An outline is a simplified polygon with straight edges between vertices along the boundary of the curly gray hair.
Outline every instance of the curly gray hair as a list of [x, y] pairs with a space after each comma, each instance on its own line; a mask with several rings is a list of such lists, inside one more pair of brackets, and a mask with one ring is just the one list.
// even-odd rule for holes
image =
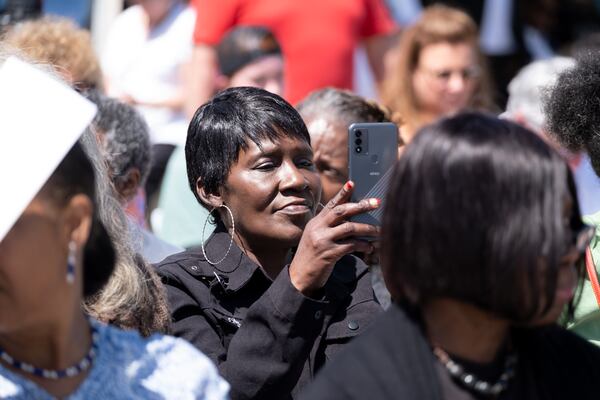
[[95, 91], [90, 91], [84, 94], [90, 100], [95, 103], [99, 110], [93, 121], [94, 128], [103, 136], [103, 151], [110, 167], [112, 178], [115, 183], [132, 168], [137, 168], [141, 175], [140, 185], [144, 184], [150, 169], [151, 149], [148, 126], [142, 115], [131, 106], [116, 99], [107, 97]]
[[533, 62], [522, 68], [516, 76], [511, 81], [508, 87], [509, 96], [505, 112], [501, 117], [516, 120], [522, 120], [531, 128], [535, 130], [539, 133], [545, 131], [546, 127], [546, 116], [543, 109], [544, 103], [544, 97], [546, 93], [556, 82], [559, 76], [562, 72], [575, 66], [576, 62], [574, 59], [566, 57], [554, 57], [546, 60], [540, 60]]

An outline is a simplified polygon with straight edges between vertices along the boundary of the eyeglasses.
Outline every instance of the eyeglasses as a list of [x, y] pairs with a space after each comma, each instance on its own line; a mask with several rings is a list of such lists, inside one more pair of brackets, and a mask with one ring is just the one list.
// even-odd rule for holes
[[585, 225], [580, 228], [572, 231], [571, 238], [567, 242], [562, 250], [562, 254], [559, 259], [557, 267], [562, 270], [564, 268], [575, 268], [578, 274], [584, 274], [587, 266], [586, 262], [587, 250], [589, 245], [595, 234], [595, 228]]
[[595, 234], [595, 227], [584, 225], [582, 228], [574, 232], [571, 243], [572, 247], [576, 250], [579, 255], [584, 256], [587, 248], [592, 240]]
[[446, 84], [450, 81], [453, 76], [458, 75], [465, 81], [472, 81], [479, 78], [481, 75], [481, 68], [477, 66], [471, 66], [466, 68], [457, 70], [445, 69], [436, 70], [422, 67], [418, 67], [418, 71], [419, 70], [423, 72], [440, 84]]
[[572, 236], [564, 257], [571, 259], [570, 264], [580, 267], [584, 265], [586, 257], [586, 251], [595, 234], [595, 228], [584, 224], [581, 228], [572, 232]]

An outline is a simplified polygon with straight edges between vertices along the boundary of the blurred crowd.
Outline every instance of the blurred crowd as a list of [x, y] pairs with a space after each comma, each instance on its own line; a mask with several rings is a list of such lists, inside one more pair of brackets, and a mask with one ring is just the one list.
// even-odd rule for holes
[[[89, 32], [98, 1], [0, 0], [0, 180], [5, 194], [0, 219], [0, 399], [164, 398], [169, 399], [594, 399], [600, 376], [600, 229], [600, 108], [600, 1], [588, 0], [301, 0], [127, 0], [97, 49]], [[384, 198], [358, 198], [349, 175], [349, 127], [354, 123], [391, 124], [397, 133], [393, 148], [394, 165]], [[373, 225], [356, 217], [383, 209], [381, 223]]]

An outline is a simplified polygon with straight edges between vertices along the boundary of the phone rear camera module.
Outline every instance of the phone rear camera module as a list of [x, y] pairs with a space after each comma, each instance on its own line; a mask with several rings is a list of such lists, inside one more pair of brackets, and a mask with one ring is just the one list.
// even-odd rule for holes
[[356, 153], [361, 153], [362, 151], [362, 147], [359, 146], [355, 148]]
[[357, 145], [361, 145], [362, 143], [362, 139], [359, 138], [355, 140], [355, 144]]
[[355, 130], [355, 135], [358, 139], [359, 138], [362, 136], [362, 131], [358, 130], [356, 132]]

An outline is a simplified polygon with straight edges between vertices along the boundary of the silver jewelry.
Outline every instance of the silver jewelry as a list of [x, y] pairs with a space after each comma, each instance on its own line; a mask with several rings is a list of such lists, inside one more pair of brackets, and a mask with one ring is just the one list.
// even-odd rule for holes
[[76, 257], [77, 247], [75, 241], [69, 241], [69, 252], [67, 262], [67, 267], [66, 280], [68, 284], [73, 284], [75, 280], [75, 273]]
[[[207, 216], [204, 223], [202, 231], [202, 237], [201, 248], [205, 259], [209, 264], [214, 265], [220, 264], [228, 255], [232, 247], [234, 238], [235, 230], [235, 223], [233, 214], [230, 208], [224, 204], [219, 206], [212, 209]], [[231, 219], [232, 229], [230, 236], [231, 237], [228, 249], [224, 256], [219, 260], [214, 262], [209, 259], [206, 254], [204, 237], [206, 225], [210, 217], [215, 210], [222, 207], [223, 207], [227, 210], [229, 214]]]
[[445, 367], [453, 378], [457, 379], [464, 386], [478, 393], [488, 396], [497, 396], [507, 390], [509, 382], [515, 376], [515, 368], [518, 361], [518, 356], [514, 353], [508, 355], [506, 359], [503, 372], [497, 382], [491, 383], [479, 379], [473, 374], [466, 372], [463, 367], [451, 359], [449, 355], [444, 350], [436, 346], [432, 349], [434, 354]]

